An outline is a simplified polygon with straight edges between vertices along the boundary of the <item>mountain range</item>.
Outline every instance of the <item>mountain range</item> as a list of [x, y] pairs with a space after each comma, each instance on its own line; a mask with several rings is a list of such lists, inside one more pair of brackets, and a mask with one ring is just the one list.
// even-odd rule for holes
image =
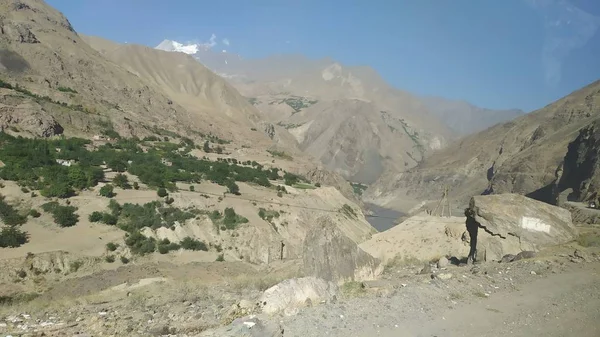
[[187, 45], [166, 39], [158, 45], [157, 49], [188, 54], [227, 80], [256, 106], [270, 122], [282, 126], [296, 138], [299, 148], [318, 159], [328, 167], [352, 181], [368, 184], [374, 183], [385, 171], [399, 172], [414, 167], [431, 152], [443, 148], [459, 136], [480, 130], [502, 121], [508, 120], [523, 113], [517, 110], [501, 111], [478, 108], [467, 103], [437, 98], [423, 98], [392, 87], [373, 69], [367, 66], [346, 66], [329, 58], [315, 60], [299, 55], [276, 55], [261, 59], [245, 59], [238, 55], [224, 51], [218, 52], [201, 45]]

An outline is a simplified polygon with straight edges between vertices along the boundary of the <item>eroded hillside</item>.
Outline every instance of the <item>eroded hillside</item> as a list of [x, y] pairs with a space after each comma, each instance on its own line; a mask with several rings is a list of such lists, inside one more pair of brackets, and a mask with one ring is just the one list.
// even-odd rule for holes
[[405, 173], [388, 172], [377, 184], [367, 191], [367, 199], [377, 203], [409, 208], [416, 204], [415, 199], [427, 200], [438, 199], [445, 185], [450, 187], [453, 196], [462, 206], [469, 196], [485, 193], [499, 193], [510, 192], [530, 195], [543, 200], [556, 199], [554, 187], [561, 177], [563, 164], [571, 168], [570, 157], [566, 157], [569, 144], [577, 138], [584, 129], [599, 118], [600, 106], [600, 82], [595, 82], [541, 109], [509, 122], [495, 126], [477, 134], [466, 137], [445, 149], [433, 154], [417, 167]]

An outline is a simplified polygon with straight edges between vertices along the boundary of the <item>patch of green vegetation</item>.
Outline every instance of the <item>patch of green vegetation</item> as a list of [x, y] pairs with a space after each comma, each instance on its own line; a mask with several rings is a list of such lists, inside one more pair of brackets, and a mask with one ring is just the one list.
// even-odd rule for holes
[[280, 213], [277, 211], [271, 210], [267, 210], [263, 208], [259, 208], [259, 210], [258, 214], [260, 218], [266, 221], [271, 222], [274, 218], [278, 218], [280, 217]]
[[115, 258], [114, 255], [109, 255], [105, 256], [105, 261], [108, 263], [113, 263], [115, 262]]
[[411, 132], [409, 129], [409, 125], [403, 120], [405, 119], [399, 119], [400, 122], [405, 133], [410, 137], [414, 144], [414, 145], [419, 151], [422, 155], [425, 151], [424, 147], [421, 143], [419, 138], [419, 134], [417, 131]]
[[233, 208], [225, 208], [224, 213], [222, 214], [216, 210], [212, 212], [209, 216], [217, 228], [224, 230], [232, 230], [236, 229], [239, 225], [244, 224], [250, 221], [246, 218], [237, 214]]
[[293, 159], [293, 157], [286, 153], [282, 151], [271, 150], [267, 150], [267, 152], [271, 154], [274, 157], [282, 158], [283, 159], [292, 161]]
[[0, 195], [0, 218], [6, 226], [18, 226], [27, 223], [27, 217], [19, 213], [19, 211], [13, 206], [7, 203], [4, 196]]
[[366, 288], [363, 282], [351, 281], [343, 284], [341, 288], [341, 293], [346, 297], [354, 297], [361, 296], [366, 294]]
[[316, 185], [314, 186], [310, 184], [304, 183], [296, 183], [298, 184], [294, 184], [293, 187], [299, 189], [316, 189]]
[[69, 270], [72, 272], [76, 272], [83, 266], [83, 262], [78, 260], [70, 262], [69, 266]]
[[303, 125], [304, 124], [285, 124], [281, 122], [278, 122], [277, 125], [284, 127], [286, 129], [298, 128], [299, 127]]
[[303, 108], [307, 108], [317, 103], [319, 101], [315, 100], [311, 100], [305, 97], [297, 96], [291, 96], [293, 97], [286, 98], [280, 101], [279, 103], [284, 103], [291, 107], [294, 111], [293, 114], [300, 112]]
[[59, 91], [64, 92], [77, 94], [78, 92], [75, 90], [71, 88], [67, 87], [60, 86], [56, 89]]
[[346, 204], [344, 204], [340, 210], [340, 212], [344, 214], [348, 217], [350, 218], [357, 219], [358, 217], [358, 216], [355, 211], [350, 205]]
[[250, 98], [247, 98], [249, 103], [252, 105], [258, 105], [256, 104], [260, 103], [257, 98], [253, 97], [248, 97]]
[[0, 79], [0, 88], [4, 88], [13, 90], [22, 94], [29, 97], [33, 98], [36, 102], [41, 103], [46, 102], [56, 104], [69, 109], [83, 112], [90, 113], [90, 111], [81, 105], [71, 105], [65, 102], [56, 101], [51, 98], [47, 96], [43, 96], [33, 93], [27, 89], [22, 87], [17, 84], [13, 85]]
[[111, 252], [117, 251], [116, 250], [118, 247], [118, 245], [112, 242], [110, 242], [106, 244], [106, 249]]
[[104, 197], [111, 198], [115, 196], [117, 194], [115, 193], [114, 192], [114, 186], [110, 184], [107, 184], [100, 188], [99, 193], [100, 195]]
[[38, 297], [41, 296], [37, 293], [17, 293], [19, 294], [11, 295], [6, 295], [0, 296], [0, 306], [2, 305], [7, 306], [27, 303], [32, 301]]
[[28, 242], [30, 236], [25, 232], [19, 229], [18, 226], [12, 226], [8, 225], [4, 226], [0, 232], [0, 248], [14, 248], [19, 247], [24, 244]]
[[351, 184], [354, 193], [359, 196], [362, 196], [363, 192], [368, 188], [368, 186], [360, 183], [352, 183], [351, 181], [350, 185]]
[[224, 256], [224, 254], [219, 254], [216, 259], [215, 261], [219, 262], [223, 262], [225, 261]]
[[46, 212], [51, 213], [53, 217], [55, 223], [62, 227], [71, 227], [77, 224], [79, 220], [79, 216], [74, 212], [78, 209], [73, 206], [63, 206], [55, 202], [49, 202], [42, 205], [42, 209]]

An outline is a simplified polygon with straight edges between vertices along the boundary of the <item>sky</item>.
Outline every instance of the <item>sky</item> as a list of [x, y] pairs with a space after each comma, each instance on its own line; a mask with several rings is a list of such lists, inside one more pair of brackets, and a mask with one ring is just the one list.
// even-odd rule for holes
[[467, 101], [481, 107], [497, 109], [519, 108], [528, 111], [540, 108], [600, 78], [600, 0], [405, 0], [401, 1], [383, 0], [219, 0], [46, 0], [53, 6], [65, 14], [77, 31], [84, 34], [99, 36], [122, 43], [135, 43], [154, 47], [165, 39], [186, 43], [205, 43], [220, 51], [224, 49], [247, 58], [258, 58], [276, 54], [302, 54], [312, 58], [330, 57], [345, 65], [368, 65], [378, 71], [391, 85], [418, 95], [438, 96]]

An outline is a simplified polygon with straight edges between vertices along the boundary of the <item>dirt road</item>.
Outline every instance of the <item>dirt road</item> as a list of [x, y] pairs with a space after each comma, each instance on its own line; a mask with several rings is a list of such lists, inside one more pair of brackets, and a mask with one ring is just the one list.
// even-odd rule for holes
[[[454, 304], [441, 300], [438, 296], [424, 295], [422, 291], [410, 292], [406, 287], [406, 294], [386, 298], [357, 300], [335, 309], [333, 314], [317, 310], [318, 313], [307, 312], [286, 326], [285, 336], [302, 336], [411, 337], [454, 337], [469, 336], [486, 337], [527, 336], [562, 337], [566, 336], [595, 337], [600, 336], [600, 263], [592, 263], [573, 267], [560, 273], [547, 275], [543, 277], [533, 276], [531, 282], [523, 283], [515, 289], [505, 289], [490, 296]], [[448, 292], [447, 288], [437, 292]]]

